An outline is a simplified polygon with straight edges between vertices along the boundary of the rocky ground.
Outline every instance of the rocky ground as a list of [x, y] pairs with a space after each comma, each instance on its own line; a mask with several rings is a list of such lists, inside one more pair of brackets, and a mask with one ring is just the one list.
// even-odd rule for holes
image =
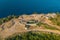
[[[17, 18], [14, 18], [9, 21], [4, 23], [1, 25], [0, 26], [0, 37], [2, 38], [6, 38], [16, 33], [16, 34], [19, 33], [31, 31], [36, 31], [49, 32], [55, 33], [60, 35], [60, 26], [55, 24], [54, 23], [51, 19], [50, 21], [50, 18], [55, 19], [56, 17], [57, 19], [58, 15], [54, 13], [50, 14], [36, 14], [26, 15], [22, 15]], [[58, 20], [60, 19], [59, 17]], [[56, 22], [57, 22], [58, 21], [56, 21]], [[30, 22], [30, 23], [29, 24], [29, 22]], [[55, 20], [54, 20], [54, 21], [55, 21]]]

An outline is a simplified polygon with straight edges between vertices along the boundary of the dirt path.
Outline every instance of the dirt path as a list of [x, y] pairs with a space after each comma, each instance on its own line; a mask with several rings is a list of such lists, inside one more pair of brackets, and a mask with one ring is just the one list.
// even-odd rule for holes
[[34, 29], [30, 30], [27, 31], [37, 31], [48, 32], [55, 33], [60, 35], [60, 31], [56, 30], [44, 29]]
[[[49, 32], [53, 33], [58, 34], [60, 35], [60, 31], [56, 30], [44, 29], [36, 29], [38, 28], [34, 29], [27, 30], [17, 29], [19, 30], [12, 28], [10, 29], [5, 30], [7, 31], [3, 31], [0, 33], [0, 37], [1, 35], [4, 39], [5, 38], [14, 34], [17, 33], [27, 32], [32, 31], [40, 31], [45, 32]], [[12, 31], [12, 29], [13, 29], [13, 30]], [[21, 32], [21, 30], [22, 30], [22, 31]]]
[[[25, 25], [19, 23], [18, 20], [15, 20], [15, 23], [11, 28], [7, 29], [3, 30], [5, 31], [0, 32], [0, 37], [1, 35], [4, 39], [5, 38], [14, 34], [17, 33], [27, 32], [32, 31], [37, 31], [48, 32], [55, 33], [60, 35], [60, 31], [56, 30], [44, 29], [36, 28], [27, 30], [25, 29]], [[60, 30], [60, 27], [55, 25], [49, 24], [51, 23], [43, 22], [44, 23], [45, 23], [53, 27], [55, 27]]]
[[60, 26], [54, 25], [46, 22], [42, 22], [44, 23], [56, 28], [60, 30]]

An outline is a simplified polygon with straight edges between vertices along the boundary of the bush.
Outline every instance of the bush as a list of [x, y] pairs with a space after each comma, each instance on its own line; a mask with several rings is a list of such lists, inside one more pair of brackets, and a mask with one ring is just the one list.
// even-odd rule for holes
[[16, 36], [11, 38], [7, 38], [7, 40], [60, 40], [60, 35], [55, 34], [51, 33], [47, 33], [39, 32], [27, 32], [29, 33], [25, 33], [21, 35], [22, 36], [16, 35]]
[[11, 15], [9, 16], [4, 18], [0, 18], [0, 25], [3, 23], [8, 21], [14, 18], [18, 18], [20, 16]]

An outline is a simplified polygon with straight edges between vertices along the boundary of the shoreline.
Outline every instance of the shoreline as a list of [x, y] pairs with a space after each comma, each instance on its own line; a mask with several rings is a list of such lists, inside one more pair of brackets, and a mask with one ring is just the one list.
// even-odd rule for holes
[[2, 15], [0, 18], [3, 18], [14, 15], [16, 16], [27, 15], [38, 14], [49, 14], [56, 13], [54, 14], [59, 13], [60, 13], [60, 12], [54, 12], [42, 13], [32, 12], [34, 13], [28, 13], [24, 14], [22, 13], [18, 15], [19, 14], [15, 14], [5, 15], [7, 16]]

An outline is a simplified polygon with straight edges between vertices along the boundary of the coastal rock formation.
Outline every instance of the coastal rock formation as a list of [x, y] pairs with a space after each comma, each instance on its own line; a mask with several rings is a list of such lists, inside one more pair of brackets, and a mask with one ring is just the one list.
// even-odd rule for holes
[[[24, 32], [33, 31], [37, 31], [35, 30], [41, 31], [50, 32], [60, 34], [60, 30], [59, 32], [60, 28], [58, 25], [54, 25], [56, 26], [54, 28], [53, 22], [49, 19], [52, 18], [53, 19], [57, 17], [57, 14], [53, 13], [52, 14], [48, 13], [50, 14], [36, 14], [26, 15], [22, 15], [17, 18], [14, 18], [7, 22], [3, 23], [0, 27], [0, 35], [2, 38], [6, 38], [16, 33], [16, 34]], [[51, 31], [51, 29], [52, 29], [52, 30]]]

